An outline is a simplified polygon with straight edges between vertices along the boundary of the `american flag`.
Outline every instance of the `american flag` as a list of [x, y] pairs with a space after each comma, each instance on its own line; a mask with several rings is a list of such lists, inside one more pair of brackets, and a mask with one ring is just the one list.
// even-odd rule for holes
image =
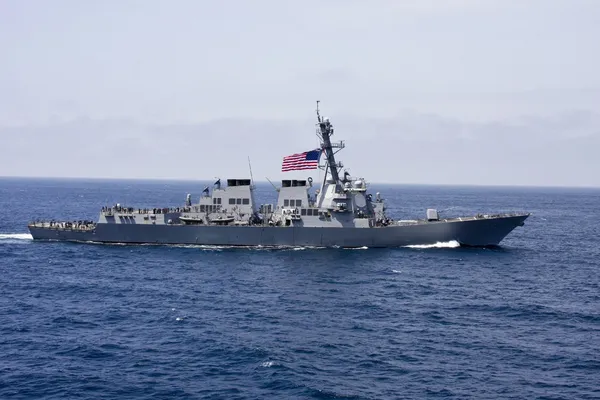
[[290, 155], [283, 158], [282, 168], [282, 172], [285, 172], [295, 170], [302, 170], [315, 169], [317, 168], [321, 152], [321, 149], [316, 149], [311, 151]]

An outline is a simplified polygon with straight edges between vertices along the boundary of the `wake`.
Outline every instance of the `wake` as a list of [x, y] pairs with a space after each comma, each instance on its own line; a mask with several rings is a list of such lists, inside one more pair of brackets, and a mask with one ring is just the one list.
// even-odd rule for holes
[[1, 234], [0, 232], [0, 240], [33, 240], [33, 237], [28, 233], [21, 233], [5, 234]]
[[404, 246], [402, 247], [417, 249], [421, 249], [442, 248], [456, 248], [460, 247], [460, 243], [456, 242], [458, 241], [452, 240], [454, 241], [444, 242], [438, 242], [434, 244], [420, 245], [410, 245]]
[[[237, 249], [241, 248], [272, 251], [273, 250], [307, 250], [324, 249], [327, 247], [313, 246], [241, 246], [227, 246], [205, 245], [169, 245], [165, 245], [170, 247], [191, 248], [197, 248], [211, 251], [221, 251], [227, 249]], [[448, 242], [438, 242], [434, 244], [410, 245], [402, 246], [403, 248], [420, 249], [447, 248], [457, 248], [461, 246], [458, 242], [453, 240]], [[9, 242], [21, 242], [34, 240], [30, 233], [0, 233], [0, 241]], [[354, 250], [364, 250], [369, 248], [366, 246], [356, 248], [348, 248]], [[124, 243], [110, 243], [112, 245], [128, 245]], [[100, 244], [109, 244], [109, 243], [97, 243]], [[86, 242], [90, 244], [95, 242]]]

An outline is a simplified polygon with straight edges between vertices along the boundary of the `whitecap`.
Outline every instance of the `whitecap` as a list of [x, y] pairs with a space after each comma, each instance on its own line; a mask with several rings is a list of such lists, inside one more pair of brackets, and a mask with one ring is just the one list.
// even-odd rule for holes
[[452, 240], [453, 241], [445, 242], [437, 242], [434, 244], [410, 245], [404, 246], [403, 247], [409, 248], [420, 249], [441, 248], [455, 248], [460, 247], [460, 243], [458, 241]]

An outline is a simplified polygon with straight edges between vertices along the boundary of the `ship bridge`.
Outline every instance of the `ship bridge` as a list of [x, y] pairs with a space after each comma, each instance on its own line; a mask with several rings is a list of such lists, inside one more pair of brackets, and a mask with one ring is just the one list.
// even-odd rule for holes
[[308, 191], [311, 186], [312, 179], [307, 180], [282, 180], [277, 203], [277, 209], [290, 208], [302, 208], [308, 207], [311, 203]]
[[253, 186], [250, 179], [227, 179], [227, 185], [225, 188], [221, 187], [220, 180], [215, 183], [211, 194], [206, 187], [198, 204], [198, 211], [202, 213], [212, 213], [216, 212], [227, 213], [233, 213], [245, 215], [252, 215], [255, 211], [255, 203], [254, 199]]

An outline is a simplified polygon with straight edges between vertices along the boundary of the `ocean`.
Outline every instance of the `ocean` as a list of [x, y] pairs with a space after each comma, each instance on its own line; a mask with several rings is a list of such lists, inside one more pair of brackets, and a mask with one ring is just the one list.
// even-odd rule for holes
[[[117, 203], [134, 207], [181, 206], [188, 192], [197, 200], [206, 182], [1, 178], [0, 187], [0, 399], [189, 399], [359, 399], [468, 398], [585, 399], [600, 398], [600, 189], [371, 185], [370, 192], [381, 192], [394, 219], [424, 217], [426, 207], [439, 208], [447, 216], [505, 211], [529, 211], [533, 215], [503, 241], [500, 249], [461, 248], [452, 243], [391, 249], [258, 249], [194, 246], [108, 245], [32, 241], [25, 225], [34, 218], [75, 220], [96, 218], [101, 206]], [[257, 186], [259, 203], [275, 202], [276, 193], [268, 183]]]

